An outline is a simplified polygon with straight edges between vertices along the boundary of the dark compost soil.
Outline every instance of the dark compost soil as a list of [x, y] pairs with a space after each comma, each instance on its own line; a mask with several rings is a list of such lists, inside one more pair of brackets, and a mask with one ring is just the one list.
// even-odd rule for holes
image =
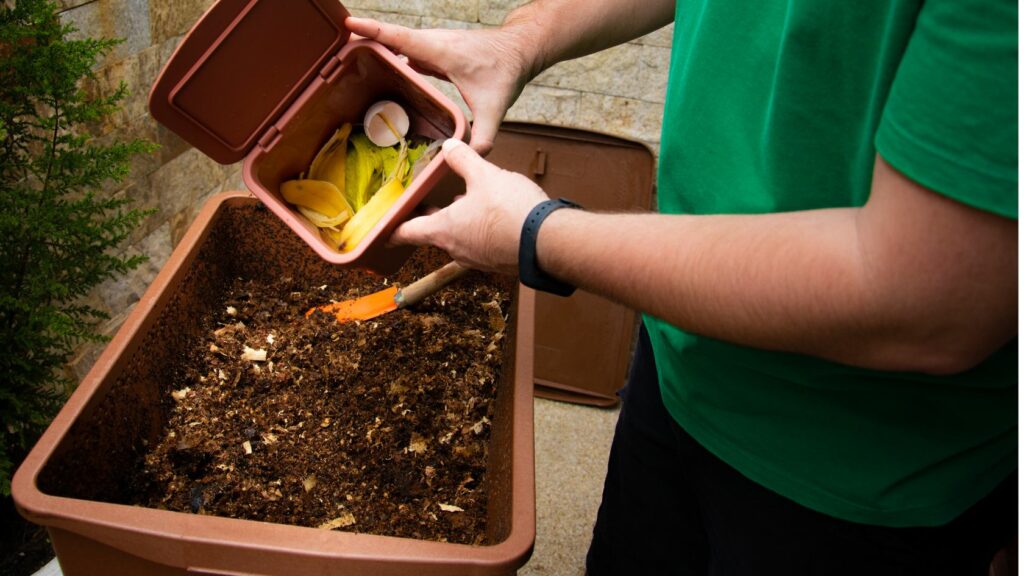
[[[484, 275], [471, 274], [410, 310], [395, 311], [370, 321], [339, 324], [327, 314], [303, 315], [311, 306], [361, 296], [386, 287], [388, 280], [353, 270], [346, 282], [328, 286], [307, 285], [299, 278], [239, 279], [228, 285], [218, 312], [201, 321], [203, 337], [191, 342], [181, 370], [162, 401], [170, 405], [170, 418], [160, 442], [150, 445], [144, 460], [142, 490], [135, 504], [184, 512], [458, 543], [485, 544], [487, 445], [510, 299], [507, 289], [493, 287]], [[424, 258], [421, 251], [392, 280], [405, 285], [428, 272], [438, 260]]]

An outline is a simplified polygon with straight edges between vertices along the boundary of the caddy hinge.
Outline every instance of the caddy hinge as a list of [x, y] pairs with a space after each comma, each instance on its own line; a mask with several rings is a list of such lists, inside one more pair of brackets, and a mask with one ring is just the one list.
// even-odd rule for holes
[[328, 83], [332, 82], [334, 78], [341, 69], [340, 65], [341, 63], [337, 57], [331, 57], [325, 64], [319, 72], [320, 77], [324, 79]]
[[281, 134], [276, 125], [272, 124], [268, 128], [260, 138], [258, 141], [258, 145], [265, 151], [269, 151], [277, 142], [280, 138]]

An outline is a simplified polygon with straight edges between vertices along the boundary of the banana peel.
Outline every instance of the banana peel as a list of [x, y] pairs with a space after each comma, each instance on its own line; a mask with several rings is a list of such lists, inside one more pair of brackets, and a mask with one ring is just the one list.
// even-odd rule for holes
[[308, 179], [326, 181], [334, 184], [344, 196], [346, 188], [346, 181], [345, 177], [348, 146], [348, 140], [352, 130], [352, 124], [345, 123], [336, 131], [329, 140], [320, 150], [311, 164]]
[[318, 228], [324, 241], [331, 246], [342, 251], [350, 251], [358, 245], [383, 217], [439, 147], [440, 142], [413, 145], [399, 134], [399, 146], [381, 147], [374, 144], [364, 132], [353, 133], [353, 126], [346, 122], [334, 132], [328, 142], [322, 146], [310, 165], [308, 174], [282, 184], [281, 193], [308, 221]]
[[295, 205], [317, 212], [327, 219], [332, 219], [344, 214], [351, 215], [354, 211], [338, 188], [332, 183], [325, 181], [313, 179], [298, 179], [284, 182], [281, 186], [281, 193], [285, 200]]
[[345, 122], [319, 151], [311, 164], [308, 177], [285, 182], [281, 187], [282, 196], [287, 201], [295, 205], [299, 212], [321, 231], [321, 236], [330, 244], [337, 247], [340, 234], [339, 227], [351, 218], [355, 211], [344, 195], [345, 177], [345, 168], [348, 146], [348, 141], [352, 128], [351, 124]]
[[328, 217], [317, 211], [309, 209], [304, 206], [298, 205], [298, 211], [308, 220], [318, 228], [333, 228], [343, 225], [352, 216], [352, 212], [347, 209], [340, 212], [334, 217]]
[[328, 228], [321, 228], [320, 231], [321, 236], [326, 243], [336, 249], [341, 245], [341, 229], [334, 227], [330, 227]]
[[408, 154], [408, 159], [409, 169], [403, 180], [403, 185], [408, 187], [415, 178], [437, 154], [443, 141], [438, 140], [429, 144], [423, 143], [409, 147]]
[[363, 134], [357, 134], [350, 139], [352, 150], [347, 156], [345, 166], [345, 189], [346, 197], [357, 213], [367, 203], [372, 193], [380, 188], [383, 183], [384, 164], [383, 149], [375, 145]]
[[405, 189], [400, 179], [392, 179], [378, 190], [361, 209], [357, 210], [354, 216], [347, 221], [340, 234], [340, 249], [345, 252], [350, 251], [356, 247], [376, 225], [401, 196]]

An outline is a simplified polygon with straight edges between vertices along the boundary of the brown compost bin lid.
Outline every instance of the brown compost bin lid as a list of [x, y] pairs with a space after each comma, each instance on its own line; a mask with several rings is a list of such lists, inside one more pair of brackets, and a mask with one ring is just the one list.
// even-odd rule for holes
[[[604, 211], [650, 211], [654, 189], [654, 155], [645, 145], [619, 138], [581, 130], [520, 123], [504, 123], [487, 160], [501, 167], [530, 177], [552, 197], [567, 197], [590, 209]], [[534, 371], [537, 396], [599, 406], [611, 406], [619, 402], [616, 393], [624, 384], [638, 327], [638, 314], [629, 308], [579, 289], [572, 297], [564, 298], [537, 291]], [[448, 188], [463, 186], [457, 178], [448, 177], [441, 185]]]
[[316, 75], [330, 73], [323, 68], [351, 37], [343, 23], [349, 12], [336, 0], [219, 0], [187, 35], [150, 92], [150, 109], [152, 116], [201, 151], [220, 163], [229, 164], [243, 159], [272, 122], [282, 114]]

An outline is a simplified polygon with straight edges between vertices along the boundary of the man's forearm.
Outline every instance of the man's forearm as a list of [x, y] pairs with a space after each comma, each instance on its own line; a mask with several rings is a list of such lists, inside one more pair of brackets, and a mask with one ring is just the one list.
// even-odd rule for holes
[[[742, 216], [670, 216], [647, 214], [600, 214], [563, 210], [551, 215], [542, 228], [538, 246], [541, 267], [558, 277], [699, 334], [754, 347], [805, 353], [852, 363], [871, 365], [875, 360], [863, 356], [863, 342], [867, 342], [864, 294], [860, 277], [852, 210], [823, 212], [810, 219], [806, 213], [795, 219], [790, 215]], [[858, 358], [848, 354], [859, 349]]]
[[674, 15], [674, 2], [670, 0], [536, 0], [514, 10], [506, 17], [503, 27], [521, 34], [522, 42], [531, 55], [533, 77], [560, 61], [584, 56], [626, 42], [653, 31], [672, 22]]
[[958, 204], [908, 183], [884, 164], [875, 176], [880, 188], [866, 207], [760, 215], [689, 216], [593, 214], [574, 210], [558, 210], [543, 224], [538, 241], [539, 265], [553, 275], [666, 320], [689, 331], [753, 347], [802, 353], [869, 368], [946, 373], [969, 369], [1016, 334], [1016, 222]]

